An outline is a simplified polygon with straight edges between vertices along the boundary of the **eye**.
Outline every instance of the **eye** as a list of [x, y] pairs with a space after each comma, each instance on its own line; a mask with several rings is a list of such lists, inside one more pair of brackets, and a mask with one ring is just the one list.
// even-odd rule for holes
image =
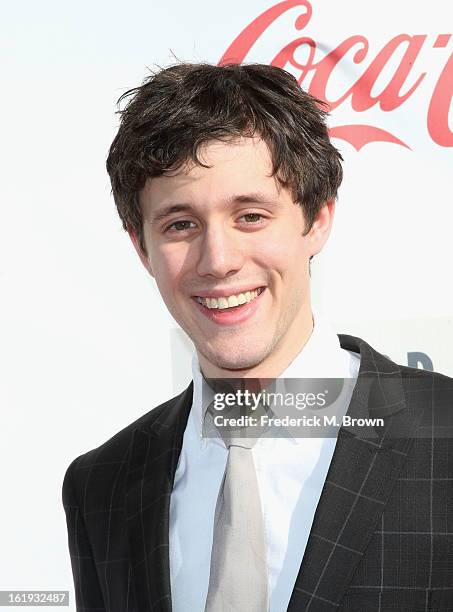
[[175, 222], [174, 222], [167, 227], [165, 231], [168, 231], [172, 229], [170, 228], [175, 228], [176, 233], [177, 232], [184, 231], [190, 229], [189, 225], [192, 224], [193, 226], [197, 226], [192, 221], [186, 220], [179, 220]]
[[258, 223], [262, 222], [261, 220], [265, 218], [264, 216], [258, 213], [246, 213], [248, 214], [244, 214], [241, 218], [248, 218], [247, 224], [248, 223]]

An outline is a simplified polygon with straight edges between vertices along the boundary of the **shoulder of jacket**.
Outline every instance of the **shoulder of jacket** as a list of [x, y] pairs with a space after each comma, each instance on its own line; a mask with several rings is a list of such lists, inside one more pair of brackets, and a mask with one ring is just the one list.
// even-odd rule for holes
[[146, 428], [150, 426], [161, 417], [162, 413], [166, 410], [187, 391], [187, 387], [183, 392], [172, 398], [157, 406], [115, 434], [99, 446], [75, 458], [68, 467], [65, 476], [65, 481], [72, 477], [77, 480], [75, 473], [81, 474], [90, 472], [93, 467], [102, 465], [106, 467], [111, 465], [113, 469], [117, 469], [127, 462], [128, 453], [135, 430]]
[[429, 370], [422, 369], [401, 365], [399, 365], [401, 372], [403, 378], [412, 378], [415, 380], [419, 379], [427, 381], [429, 380], [434, 387], [444, 388], [446, 389], [450, 388], [453, 392], [453, 378], [438, 372]]

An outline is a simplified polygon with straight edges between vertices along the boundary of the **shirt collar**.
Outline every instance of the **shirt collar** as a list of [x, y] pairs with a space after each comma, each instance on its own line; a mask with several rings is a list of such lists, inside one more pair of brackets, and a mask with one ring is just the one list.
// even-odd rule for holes
[[[299, 353], [278, 378], [351, 378], [351, 365], [349, 352], [342, 349], [337, 335], [328, 321], [317, 311], [313, 310], [313, 330], [308, 340]], [[196, 352], [192, 358], [193, 396], [192, 414], [198, 435], [202, 440], [202, 419], [207, 407], [214, 397], [214, 393], [204, 379], [201, 373]], [[298, 443], [303, 439], [291, 438]]]

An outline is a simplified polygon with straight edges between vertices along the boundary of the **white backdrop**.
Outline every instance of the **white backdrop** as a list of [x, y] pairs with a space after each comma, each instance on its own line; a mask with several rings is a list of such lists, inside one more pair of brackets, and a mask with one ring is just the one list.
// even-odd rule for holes
[[[453, 5], [442, 0], [432, 0], [429, 4], [407, 0], [368, 3], [313, 0], [310, 19], [308, 2], [231, 1], [228, 8], [207, 1], [162, 3], [133, 0], [126, 5], [113, 0], [66, 2], [46, 0], [39, 2], [8, 3], [2, 10], [3, 91], [2, 108], [0, 263], [0, 405], [0, 480], [2, 488], [0, 527], [0, 589], [63, 589], [73, 591], [61, 494], [63, 472], [74, 457], [104, 442], [110, 436], [188, 384], [190, 375], [185, 343], [135, 254], [117, 218], [104, 165], [108, 148], [116, 130], [115, 101], [125, 90], [140, 83], [150, 66], [181, 60], [218, 62], [230, 47], [229, 54], [245, 50], [244, 61], [279, 62], [286, 47], [286, 68], [299, 78], [309, 57], [307, 44], [287, 46], [300, 37], [312, 38], [316, 46], [313, 63], [334, 57], [307, 71], [302, 86], [320, 88], [327, 69], [333, 68], [324, 91], [331, 102], [339, 98], [362, 76], [361, 86], [333, 110], [330, 120], [333, 136], [344, 157], [345, 179], [340, 193], [333, 233], [324, 252], [313, 261], [314, 303], [336, 324], [336, 330], [361, 336], [400, 363], [429, 363], [437, 370], [453, 376], [453, 365], [449, 352], [453, 336], [452, 239], [453, 112], [450, 101], [453, 89], [453, 38], [451, 32]], [[361, 37], [342, 60], [335, 48], [352, 45], [351, 37]], [[364, 135], [376, 135], [376, 128], [389, 133], [364, 145]], [[367, 77], [388, 49], [388, 57], [366, 83]], [[363, 111], [366, 90], [377, 99]], [[395, 36], [415, 37], [396, 47]]]

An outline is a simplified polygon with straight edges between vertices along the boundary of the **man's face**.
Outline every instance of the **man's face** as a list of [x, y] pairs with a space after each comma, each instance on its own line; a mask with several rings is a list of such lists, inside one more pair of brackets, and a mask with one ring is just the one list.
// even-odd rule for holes
[[[300, 205], [294, 203], [288, 190], [284, 189], [271, 177], [272, 163], [267, 145], [260, 139], [243, 138], [233, 142], [224, 143], [213, 141], [201, 148], [200, 159], [211, 167], [205, 168], [192, 164], [177, 173], [149, 179], [139, 196], [144, 220], [144, 235], [148, 256], [141, 254], [143, 263], [154, 277], [168, 310], [194, 343], [203, 370], [207, 376], [237, 376], [241, 374], [275, 376], [283, 370], [299, 351], [312, 331], [309, 273], [309, 257], [319, 251], [327, 238], [333, 214], [333, 204], [326, 205], [308, 236], [303, 236], [306, 225]], [[137, 238], [133, 235], [134, 246], [138, 249]]]

